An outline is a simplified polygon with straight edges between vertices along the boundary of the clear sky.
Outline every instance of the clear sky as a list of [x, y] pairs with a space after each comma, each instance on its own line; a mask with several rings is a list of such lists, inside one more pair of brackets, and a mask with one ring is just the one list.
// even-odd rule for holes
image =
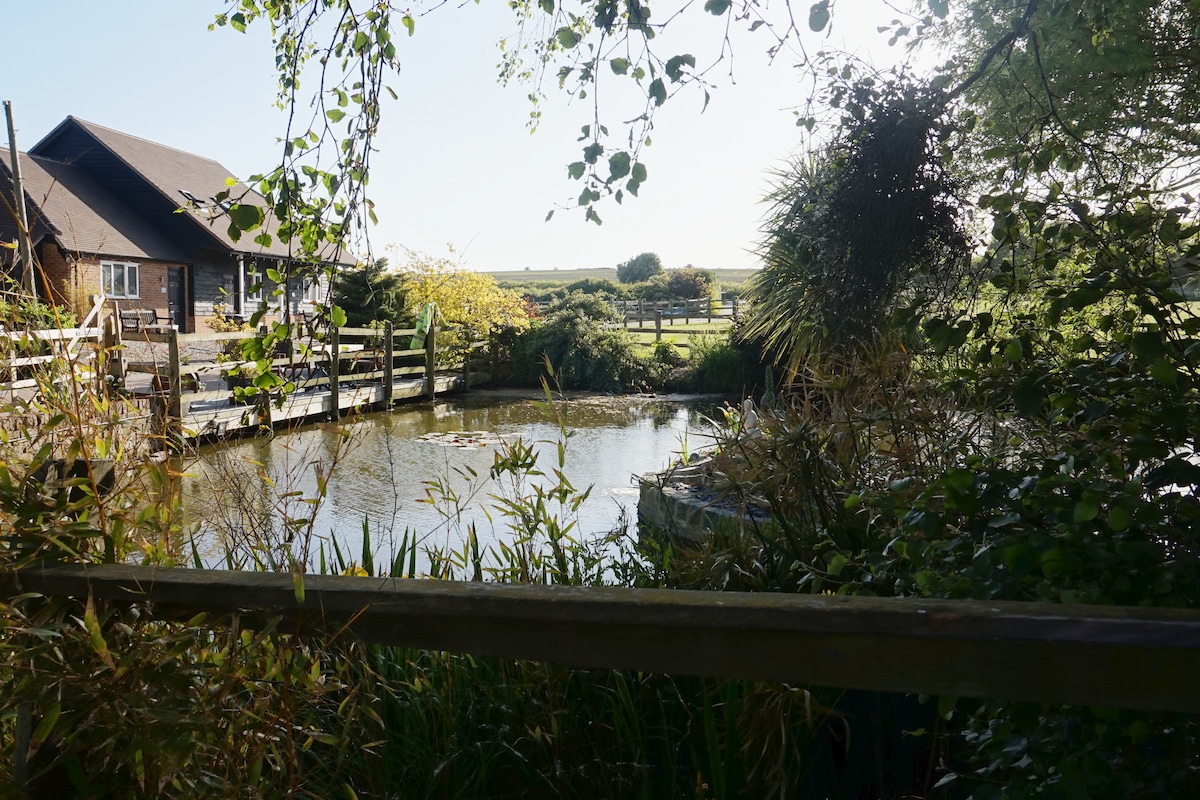
[[[516, 31], [507, 3], [485, 0], [444, 6], [417, 21], [415, 36], [400, 38], [402, 70], [390, 83], [400, 97], [386, 105], [369, 188], [380, 222], [369, 234], [377, 254], [393, 246], [444, 255], [452, 244], [465, 267], [480, 270], [610, 267], [645, 250], [658, 253], [667, 267], [742, 268], [757, 266], [752, 253], [772, 171], [781, 167], [801, 143], [792, 108], [804, 99], [806, 90], [787, 56], [768, 66], [765, 37], [737, 40], [732, 82], [724, 78], [703, 115], [699, 97], [677, 97], [666, 104], [643, 156], [650, 174], [639, 198], [600, 207], [603, 226], [587, 223], [573, 206], [581, 186], [566, 177], [566, 164], [579, 159], [578, 128], [591, 120], [591, 101], [571, 103], [551, 86], [538, 132], [529, 133], [527, 87], [497, 85], [498, 41]], [[33, 0], [5, 5], [4, 67], [0, 71], [0, 98], [14, 102], [18, 144], [25, 151], [70, 115], [217, 160], [242, 179], [276, 164], [285, 121], [275, 106], [274, 57], [265, 26], [244, 34], [206, 27], [225, 4], [214, 0]], [[836, 4], [834, 42], [884, 62], [897, 59], [874, 29], [897, 16], [882, 0], [841, 0]], [[700, 58], [720, 43], [721, 22], [696, 13], [682, 45]], [[806, 31], [805, 46], [815, 52], [825, 40]], [[808, 2], [800, 0], [795, 8], [806, 15]]]

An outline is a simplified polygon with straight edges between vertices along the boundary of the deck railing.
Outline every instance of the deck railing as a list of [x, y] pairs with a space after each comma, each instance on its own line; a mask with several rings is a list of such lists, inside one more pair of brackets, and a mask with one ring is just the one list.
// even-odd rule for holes
[[[166, 345], [165, 359], [127, 363], [128, 372], [152, 374], [155, 390], [160, 393], [167, 425], [184, 437], [213, 434], [220, 435], [232, 429], [254, 427], [321, 415], [335, 418], [350, 409], [386, 406], [400, 399], [419, 397], [431, 398], [438, 393], [463, 388], [487, 379], [486, 342], [468, 342], [465, 357], [447, 364], [448, 347], [439, 345], [438, 328], [429, 331], [421, 348], [407, 347], [416, 329], [395, 329], [390, 324], [377, 328], [335, 327], [318, 339], [302, 329], [294, 336], [276, 344], [268, 365], [284, 384], [264, 387], [271, 396], [287, 395], [279, 401], [248, 406], [242, 400], [258, 375], [259, 362], [241, 358], [241, 341], [257, 336], [255, 332], [183, 333], [172, 330], [142, 332], [128, 336], [126, 340]], [[183, 352], [196, 350], [199, 345], [209, 352], [200, 358], [185, 357]]]
[[0, 573], [0, 597], [28, 591], [51, 596], [95, 597], [121, 604], [140, 604], [160, 619], [188, 619], [203, 611], [211, 615], [207, 624], [252, 627], [277, 620], [285, 631], [316, 636], [353, 634], [374, 643], [578, 665], [688, 675], [769, 680], [816, 686], [1194, 713], [1200, 712], [1195, 676], [1200, 673], [1200, 611], [1126, 607], [500, 584], [435, 580], [277, 574], [116, 565], [51, 564]]
[[35, 370], [56, 362], [66, 365], [72, 373], [78, 373], [77, 367], [86, 365], [98, 381], [104, 374], [97, 361], [114, 332], [106, 324], [103, 314], [103, 298], [93, 296], [91, 308], [78, 326], [64, 328], [7, 330], [0, 326], [0, 392], [12, 392], [37, 386], [39, 381], [30, 374]]

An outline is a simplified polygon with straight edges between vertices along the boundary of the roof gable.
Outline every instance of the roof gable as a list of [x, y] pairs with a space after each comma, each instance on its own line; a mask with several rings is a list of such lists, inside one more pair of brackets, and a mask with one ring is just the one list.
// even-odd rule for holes
[[[35, 241], [54, 234], [60, 246], [70, 252], [89, 255], [148, 259], [185, 263], [190, 260], [187, 254], [146, 220], [101, 186], [81, 169], [63, 163], [20, 153], [22, 175], [31, 230]], [[0, 221], [0, 234], [6, 239], [16, 235], [16, 223], [8, 213]], [[6, 165], [0, 173], [0, 191], [12, 198], [11, 174]]]
[[[286, 258], [294, 255], [288, 245], [273, 238], [270, 246], [264, 247], [255, 242], [253, 235], [244, 235], [236, 242], [229, 236], [227, 215], [212, 201], [218, 194], [228, 191], [231, 198], [246, 197], [246, 202], [263, 206], [266, 200], [243, 183], [228, 184], [232, 173], [215, 161], [70, 116], [31, 149], [31, 153], [62, 161], [77, 163], [99, 182], [109, 185], [139, 212], [156, 221], [163, 213], [184, 210], [175, 216], [190, 222], [192, 231], [202, 230], [209, 245], [248, 255]], [[189, 208], [188, 195], [197, 199], [202, 206]], [[164, 220], [161, 227], [179, 229], [179, 224]], [[136, 175], [138, 186], [132, 186], [128, 175]], [[119, 164], [104, 163], [104, 154], [114, 160]], [[87, 148], [93, 142], [103, 153]]]

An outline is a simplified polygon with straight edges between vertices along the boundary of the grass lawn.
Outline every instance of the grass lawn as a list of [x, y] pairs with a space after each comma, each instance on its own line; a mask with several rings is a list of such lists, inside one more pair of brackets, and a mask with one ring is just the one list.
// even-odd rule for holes
[[[702, 320], [686, 324], [669, 325], [664, 321], [662, 332], [662, 341], [677, 345], [682, 355], [689, 355], [688, 343], [696, 336], [721, 336], [726, 334], [730, 326], [728, 318], [708, 323]], [[644, 329], [629, 332], [637, 344], [649, 348], [654, 347], [656, 340], [656, 335], [651, 322], [648, 330]]]

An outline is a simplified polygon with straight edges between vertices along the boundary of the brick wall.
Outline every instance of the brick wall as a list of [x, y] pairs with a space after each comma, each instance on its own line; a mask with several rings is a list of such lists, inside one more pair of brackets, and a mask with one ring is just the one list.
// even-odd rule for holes
[[40, 269], [40, 274], [37, 279], [39, 293], [46, 293], [55, 304], [70, 304], [74, 295], [71, 281], [72, 271], [72, 261], [52, 242], [43, 242], [37, 253], [37, 258]]
[[[110, 298], [109, 305], [116, 304], [123, 309], [153, 309], [164, 319], [168, 314], [168, 268], [181, 266], [186, 272], [187, 266], [166, 262], [132, 259], [104, 259], [91, 256], [86, 256], [73, 261], [74, 267], [63, 285], [68, 289], [68, 296], [84, 300], [88, 295], [99, 293], [101, 285], [101, 261], [116, 261], [138, 263], [138, 297]], [[188, 308], [185, 330], [192, 330], [195, 324]]]

